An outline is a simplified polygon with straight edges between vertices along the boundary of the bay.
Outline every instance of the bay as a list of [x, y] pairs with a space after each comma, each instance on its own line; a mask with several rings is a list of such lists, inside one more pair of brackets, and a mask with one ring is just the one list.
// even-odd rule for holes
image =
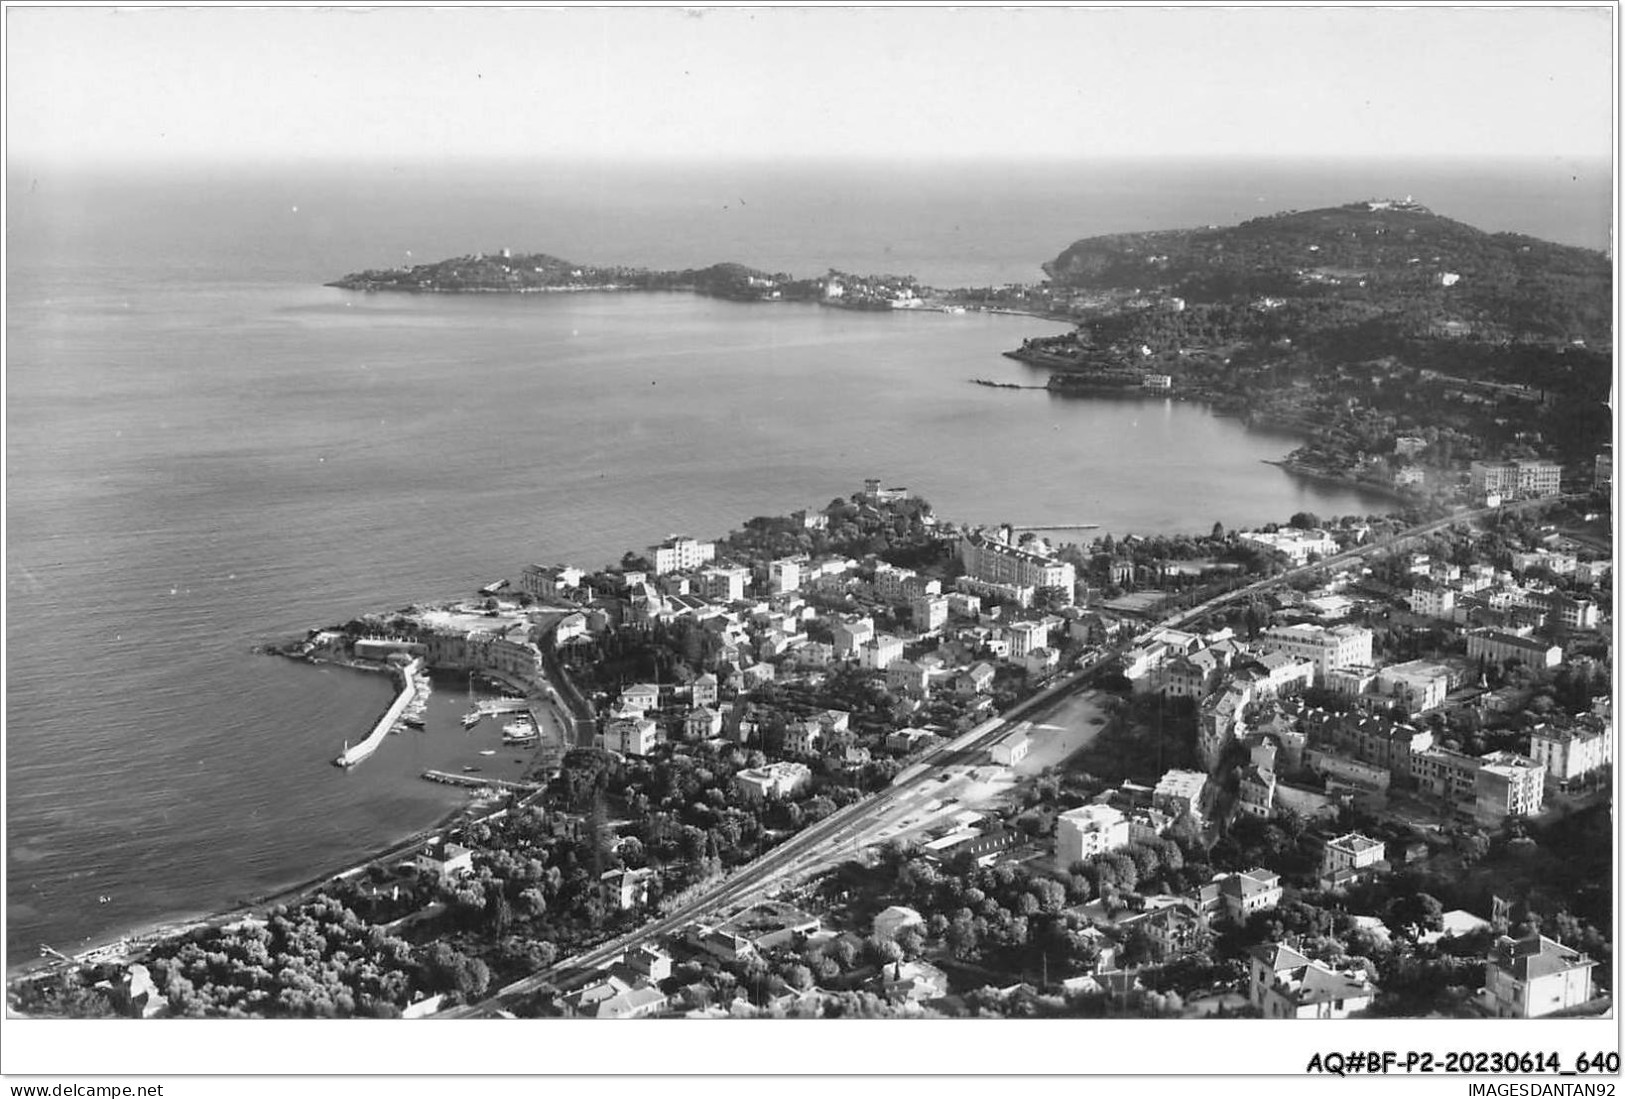
[[[418, 249], [425, 258], [511, 243], [596, 261], [679, 265], [731, 258], [813, 274], [821, 265], [910, 270], [943, 284], [1036, 277], [1036, 265], [1087, 229], [1128, 222], [1209, 220], [1216, 201], [1193, 178], [1149, 200], [1119, 180], [1068, 190], [1051, 174], [1052, 203], [1092, 206], [1058, 228], [1033, 183], [981, 181], [979, 193], [849, 173], [795, 181], [741, 170], [740, 178], [682, 183], [658, 201], [635, 189], [588, 188], [592, 201], [566, 209], [533, 199], [515, 176], [508, 223], [490, 185], [456, 208], [450, 183], [386, 186], [345, 176], [44, 182], [13, 192], [7, 298], [7, 965], [28, 961], [41, 941], [65, 949], [159, 920], [216, 909], [347, 863], [439, 818], [459, 795], [415, 778], [424, 767], [519, 766], [455, 722], [465, 685], [440, 683], [426, 732], [395, 738], [348, 774], [328, 764], [345, 740], [361, 735], [389, 697], [382, 679], [257, 656], [254, 647], [359, 613], [464, 593], [533, 561], [602, 565], [674, 532], [715, 536], [753, 516], [821, 506], [873, 477], [915, 488], [946, 518], [968, 522], [1099, 523], [1104, 531], [1154, 533], [1383, 510], [1386, 503], [1264, 466], [1294, 444], [1184, 403], [1089, 401], [970, 385], [973, 376], [1037, 385], [1043, 378], [998, 353], [1063, 326], [1016, 316], [844, 312], [803, 305], [744, 305], [681, 295], [385, 296], [326, 289], [323, 280]], [[772, 212], [740, 227], [694, 209], [736, 182]], [[1335, 187], [1293, 176], [1294, 195]]]

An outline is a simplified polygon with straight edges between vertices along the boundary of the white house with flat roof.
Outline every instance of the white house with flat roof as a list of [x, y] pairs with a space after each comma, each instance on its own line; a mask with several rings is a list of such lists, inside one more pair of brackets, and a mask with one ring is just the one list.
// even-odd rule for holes
[[1492, 947], [1485, 969], [1485, 1004], [1498, 1018], [1537, 1018], [1587, 1003], [1592, 999], [1592, 971], [1597, 963], [1587, 955], [1535, 932], [1518, 941], [1504, 935]]
[[1129, 822], [1122, 812], [1108, 805], [1088, 805], [1060, 814], [1057, 819], [1056, 864], [1060, 869], [1066, 869], [1076, 862], [1094, 857], [1128, 845], [1130, 838]]
[[1383, 843], [1354, 831], [1327, 841], [1322, 853], [1320, 869], [1320, 880], [1323, 888], [1341, 888], [1379, 869], [1379, 864], [1385, 867]]

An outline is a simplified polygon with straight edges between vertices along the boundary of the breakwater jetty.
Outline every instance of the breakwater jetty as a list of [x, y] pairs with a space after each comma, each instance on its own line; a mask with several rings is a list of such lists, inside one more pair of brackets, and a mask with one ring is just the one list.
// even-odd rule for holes
[[476, 774], [460, 774], [430, 769], [422, 772], [421, 777], [429, 781], [444, 784], [475, 788], [489, 787], [501, 790], [532, 792], [541, 788], [541, 784], [482, 777]]
[[382, 742], [416, 697], [418, 686], [418, 674], [423, 665], [422, 659], [415, 659], [395, 672], [399, 677], [400, 689], [395, 699], [367, 737], [353, 746], [347, 745], [342, 753], [333, 761], [335, 765], [344, 768], [352, 767], [372, 754]]

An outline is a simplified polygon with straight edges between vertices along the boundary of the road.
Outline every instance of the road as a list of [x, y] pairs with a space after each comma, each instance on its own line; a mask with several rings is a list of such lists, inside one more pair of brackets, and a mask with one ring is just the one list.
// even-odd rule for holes
[[[1116, 660], [1120, 653], [1108, 649], [1077, 669], [1062, 674], [1048, 686], [995, 719], [929, 751], [900, 774], [890, 788], [847, 806], [795, 835], [677, 909], [643, 925], [636, 930], [560, 962], [546, 970], [511, 982], [483, 1000], [437, 1013], [434, 1018], [469, 1018], [493, 1015], [505, 1003], [526, 997], [571, 975], [602, 968], [636, 944], [667, 935], [719, 910], [746, 904], [858, 846], [914, 793], [938, 781], [943, 767], [972, 759], [1009, 734], [1017, 722], [1035, 716], [1090, 682], [1094, 673]], [[1134, 639], [1137, 645], [1158, 629], [1170, 628], [1298, 577], [1349, 563], [1372, 553], [1397, 548], [1407, 541], [1498, 511], [1552, 503], [1549, 498], [1460, 513], [1414, 527], [1383, 540], [1349, 550], [1221, 595], [1166, 618]]]

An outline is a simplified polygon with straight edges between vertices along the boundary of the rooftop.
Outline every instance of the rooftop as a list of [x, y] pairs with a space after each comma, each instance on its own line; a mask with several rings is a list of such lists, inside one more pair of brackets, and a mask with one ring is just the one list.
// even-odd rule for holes
[[1263, 943], [1250, 948], [1248, 952], [1250, 956], [1259, 960], [1276, 972], [1293, 969], [1308, 964], [1310, 960], [1285, 943]]
[[1328, 841], [1327, 846], [1358, 853], [1374, 848], [1379, 848], [1383, 846], [1381, 842], [1356, 832], [1348, 834]]
[[1280, 879], [1278, 875], [1267, 870], [1256, 868], [1226, 877], [1221, 884], [1221, 890], [1226, 893], [1233, 893], [1246, 898], [1280, 888]]
[[1332, 970], [1316, 960], [1305, 965], [1282, 973], [1277, 978], [1276, 987], [1301, 1005], [1371, 996], [1375, 990], [1364, 976]]
[[1582, 953], [1537, 933], [1520, 940], [1503, 937], [1497, 941], [1490, 958], [1491, 963], [1521, 982], [1565, 972], [1572, 969], [1592, 966], [1597, 963]]

